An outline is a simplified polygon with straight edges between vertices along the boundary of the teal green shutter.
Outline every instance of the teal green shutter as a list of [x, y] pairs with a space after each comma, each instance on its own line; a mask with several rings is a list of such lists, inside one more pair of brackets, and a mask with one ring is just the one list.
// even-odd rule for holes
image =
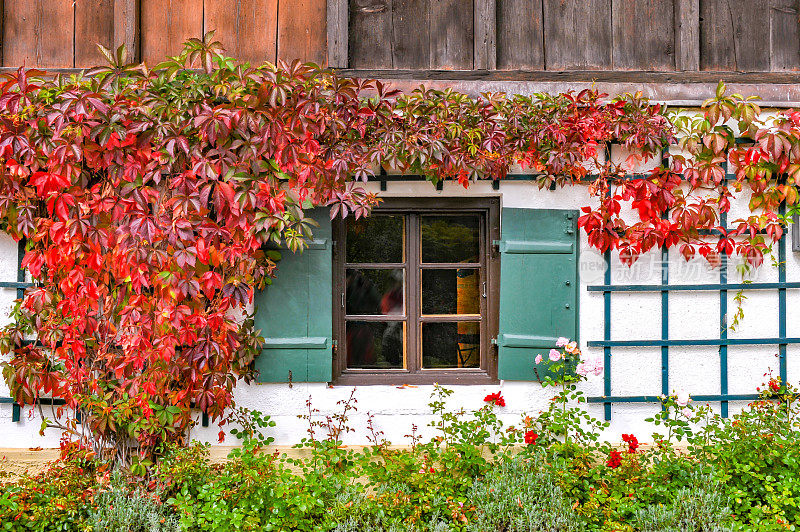
[[264, 349], [255, 361], [255, 368], [259, 371], [258, 382], [327, 382], [331, 380], [332, 357], [332, 232], [328, 209], [316, 209], [308, 214], [320, 224], [314, 230], [314, 239], [303, 252], [293, 253], [288, 250], [281, 250], [282, 255], [274, 282], [255, 295], [256, 313], [255, 324], [265, 339]]
[[[546, 375], [549, 349], [554, 347], [558, 336], [576, 339], [578, 330], [577, 307], [578, 284], [577, 273], [578, 244], [576, 226], [578, 211], [565, 210], [502, 208], [501, 217], [502, 232], [499, 247], [501, 262], [498, 350], [498, 378], [509, 380], [538, 380]], [[545, 361], [537, 367], [534, 360], [537, 354], [542, 354]]]

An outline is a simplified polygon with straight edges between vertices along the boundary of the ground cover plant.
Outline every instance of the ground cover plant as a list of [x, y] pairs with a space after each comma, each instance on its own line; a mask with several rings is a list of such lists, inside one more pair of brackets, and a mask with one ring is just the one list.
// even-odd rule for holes
[[207, 443], [171, 448], [146, 477], [123, 476], [106, 468], [108, 464], [74, 447], [65, 448], [64, 458], [39, 475], [7, 480], [0, 485], [0, 530], [161, 530], [456, 531], [672, 531], [795, 530], [800, 523], [798, 507], [800, 464], [800, 407], [792, 391], [773, 379], [777, 392], [767, 387], [760, 399], [727, 420], [710, 413], [707, 405], [684, 404], [678, 396], [664, 397], [664, 415], [653, 423], [655, 443], [643, 449], [635, 435], [625, 434], [625, 446], [612, 446], [596, 437], [601, 424], [587, 425], [583, 416], [554, 417], [563, 406], [554, 401], [548, 410], [522, 417], [517, 425], [505, 426], [499, 419], [501, 393], [487, 397], [480, 408], [469, 410], [450, 404], [448, 389], [436, 387], [431, 398], [433, 438], [423, 442], [412, 429], [408, 447], [394, 448], [370, 422], [371, 444], [362, 449], [342, 447], [340, 428], [348, 429], [348, 417], [357, 410], [353, 396], [341, 410], [332, 431], [323, 416], [309, 414], [309, 438], [299, 445], [308, 451], [303, 459], [265, 451], [271, 421], [262, 415], [258, 426], [239, 432], [242, 444], [222, 463], [211, 463]]
[[433, 436], [424, 442], [412, 426], [405, 447], [393, 448], [370, 419], [368, 426], [370, 445], [360, 449], [343, 446], [342, 436], [352, 430], [348, 419], [358, 410], [356, 390], [334, 415], [322, 415], [309, 403], [308, 438], [296, 446], [307, 452], [299, 457], [267, 451], [274, 422], [258, 412], [239, 413], [243, 424], [234, 431], [241, 444], [224, 463], [211, 463], [207, 443], [172, 447], [146, 475], [121, 474], [94, 453], [65, 442], [63, 458], [39, 475], [10, 479], [0, 485], [0, 530], [173, 530], [244, 531], [269, 530], [338, 531], [685, 531], [796, 530], [799, 525], [800, 411], [796, 390], [771, 377], [757, 400], [727, 420], [680, 392], [662, 399], [663, 410], [652, 419], [654, 443], [644, 448], [635, 434], [623, 434], [623, 446], [614, 446], [598, 437], [605, 426], [582, 410], [574, 385], [586, 376], [571, 371], [574, 363], [593, 363], [566, 340], [563, 349], [551, 352], [555, 370], [544, 384], [561, 388], [547, 410], [522, 416], [517, 424], [505, 426], [498, 414], [508, 405], [500, 390], [484, 397], [480, 407], [469, 410], [451, 403], [452, 390], [435, 385], [430, 402]]

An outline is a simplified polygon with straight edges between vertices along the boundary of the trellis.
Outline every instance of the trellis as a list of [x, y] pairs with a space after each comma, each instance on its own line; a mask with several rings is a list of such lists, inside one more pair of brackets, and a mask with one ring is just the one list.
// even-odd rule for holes
[[[617, 396], [612, 393], [611, 369], [612, 365], [612, 347], [661, 347], [661, 395], [667, 396], [671, 392], [669, 378], [669, 361], [670, 347], [719, 346], [720, 365], [720, 394], [692, 394], [692, 400], [699, 402], [719, 402], [721, 415], [728, 418], [730, 401], [752, 401], [758, 398], [758, 394], [730, 394], [728, 384], [728, 347], [732, 345], [778, 345], [779, 375], [784, 383], [787, 377], [787, 345], [800, 343], [800, 338], [787, 336], [787, 316], [786, 289], [800, 288], [800, 282], [786, 282], [786, 258], [787, 236], [785, 231], [778, 244], [778, 282], [748, 283], [728, 283], [728, 257], [723, 252], [719, 275], [719, 283], [685, 284], [669, 284], [668, 249], [661, 247], [661, 275], [660, 284], [644, 285], [612, 285], [611, 251], [604, 252], [605, 273], [604, 284], [587, 286], [589, 292], [603, 292], [604, 335], [602, 340], [587, 341], [588, 347], [603, 348], [604, 358], [604, 387], [602, 396], [589, 397], [587, 402], [604, 404], [604, 418], [611, 421], [612, 405], [616, 403], [662, 403], [662, 396], [640, 395]], [[719, 337], [703, 339], [669, 339], [669, 293], [686, 291], [719, 291]], [[778, 337], [729, 338], [728, 301], [729, 291], [778, 290]], [[644, 293], [649, 292], [660, 293], [661, 313], [661, 338], [644, 340], [611, 340], [611, 311], [612, 293]], [[721, 213], [720, 226], [727, 228], [727, 213]], [[726, 162], [725, 167], [725, 179], [730, 180], [736, 177], [730, 173]], [[785, 214], [785, 206], [781, 205], [780, 214]]]

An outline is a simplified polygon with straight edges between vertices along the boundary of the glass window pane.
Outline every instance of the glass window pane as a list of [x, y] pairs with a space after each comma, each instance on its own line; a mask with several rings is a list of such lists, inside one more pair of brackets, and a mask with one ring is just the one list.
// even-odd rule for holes
[[347, 220], [346, 252], [346, 262], [351, 263], [400, 263], [404, 262], [403, 250], [404, 246], [404, 217], [396, 215], [374, 215], [356, 220], [351, 218]]
[[346, 269], [346, 314], [351, 315], [404, 315], [404, 269]]
[[440, 263], [479, 262], [479, 255], [480, 245], [479, 216], [422, 216], [420, 220], [421, 226], [421, 255], [423, 263]]
[[445, 323], [422, 323], [422, 360], [424, 368], [478, 368], [480, 364], [480, 322], [447, 322]]
[[480, 314], [480, 275], [478, 269], [462, 268], [458, 269], [422, 269], [422, 314]]
[[405, 322], [401, 321], [385, 322], [368, 322], [348, 321], [346, 325], [347, 359], [347, 367], [357, 369], [381, 368], [386, 369], [404, 369], [405, 335]]

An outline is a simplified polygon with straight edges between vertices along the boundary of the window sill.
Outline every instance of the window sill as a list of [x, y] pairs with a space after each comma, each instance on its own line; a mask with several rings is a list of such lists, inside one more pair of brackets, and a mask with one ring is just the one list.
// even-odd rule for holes
[[334, 379], [332, 384], [336, 386], [396, 385], [431, 385], [435, 383], [443, 385], [490, 385], [499, 383], [499, 380], [489, 375], [486, 371], [480, 370], [425, 370], [415, 373], [397, 370], [393, 371], [346, 370]]

